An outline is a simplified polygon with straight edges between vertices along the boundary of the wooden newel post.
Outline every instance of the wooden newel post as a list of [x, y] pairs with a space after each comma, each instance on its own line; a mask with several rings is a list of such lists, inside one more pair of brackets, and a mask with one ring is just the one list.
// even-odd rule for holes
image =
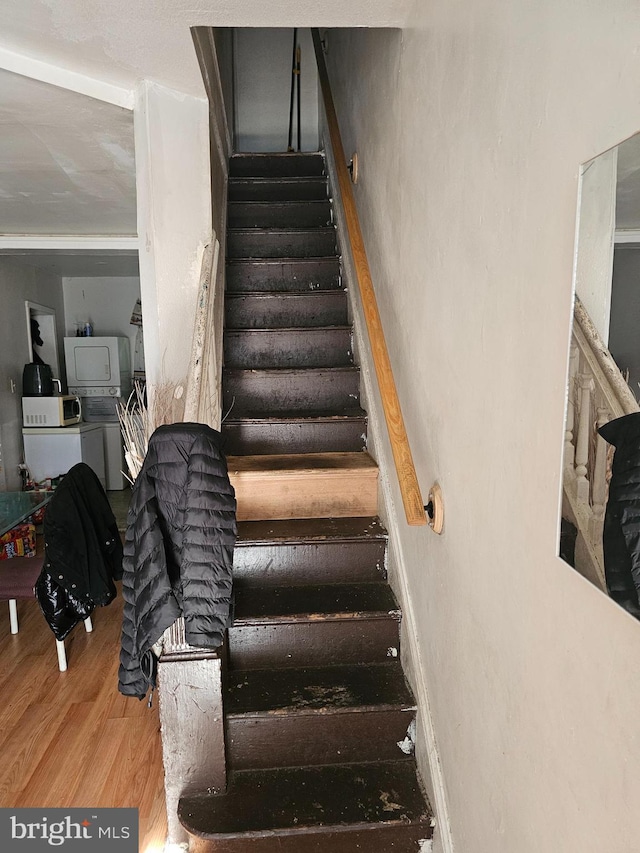
[[158, 665], [158, 689], [167, 814], [167, 843], [172, 844], [186, 844], [189, 838], [178, 819], [177, 811], [179, 798], [184, 794], [198, 790], [215, 789], [224, 792], [226, 788], [226, 769], [222, 693], [223, 653], [188, 646], [184, 641], [184, 626], [181, 618], [165, 635], [163, 651]]

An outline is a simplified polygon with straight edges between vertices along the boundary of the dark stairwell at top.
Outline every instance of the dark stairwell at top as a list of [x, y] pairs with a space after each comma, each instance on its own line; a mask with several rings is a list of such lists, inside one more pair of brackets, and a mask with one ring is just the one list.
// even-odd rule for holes
[[[430, 811], [418, 780], [408, 732], [415, 717], [415, 705], [399, 662], [399, 610], [385, 577], [386, 534], [377, 516], [350, 516], [336, 494], [336, 517], [241, 522], [234, 562], [236, 612], [228, 643], [228, 666], [224, 678], [225, 733], [229, 776], [227, 792], [203, 792], [182, 798], [178, 811], [193, 851], [225, 853], [321, 853], [419, 851], [432, 834]], [[333, 454], [364, 453], [366, 445], [366, 415], [359, 405], [359, 368], [354, 364], [352, 338], [322, 155], [233, 155], [230, 166], [223, 390], [228, 455]]]

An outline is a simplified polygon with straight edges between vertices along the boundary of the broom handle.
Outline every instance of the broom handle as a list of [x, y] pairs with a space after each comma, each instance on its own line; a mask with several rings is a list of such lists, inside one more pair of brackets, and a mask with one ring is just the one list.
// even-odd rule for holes
[[287, 152], [292, 152], [293, 150], [292, 144], [293, 124], [294, 96], [295, 90], [296, 68], [296, 54], [297, 28], [294, 28], [293, 33], [292, 66], [290, 101], [289, 120], [288, 143]]
[[296, 57], [297, 59], [296, 65], [297, 75], [297, 150], [301, 151], [301, 48], [298, 44]]

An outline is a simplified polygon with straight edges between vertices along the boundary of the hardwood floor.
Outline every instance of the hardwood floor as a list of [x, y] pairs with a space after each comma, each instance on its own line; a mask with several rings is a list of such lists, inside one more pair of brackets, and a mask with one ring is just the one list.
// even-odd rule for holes
[[122, 608], [120, 588], [117, 599], [106, 608], [96, 608], [93, 617], [94, 631], [88, 635], [80, 623], [66, 641], [68, 669], [64, 674], [58, 671], [54, 637], [35, 601], [18, 601], [19, 634], [10, 635], [8, 604], [0, 601], [0, 694], [4, 697], [0, 707], [0, 807], [138, 807], [140, 824], [140, 853], [158, 853], [163, 847], [167, 833], [157, 695], [150, 711], [145, 702], [123, 697], [116, 691]]

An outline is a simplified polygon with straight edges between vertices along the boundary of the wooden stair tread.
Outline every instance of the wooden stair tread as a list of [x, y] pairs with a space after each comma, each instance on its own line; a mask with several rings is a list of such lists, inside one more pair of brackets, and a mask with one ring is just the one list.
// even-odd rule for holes
[[[301, 200], [297, 199], [265, 200], [261, 199], [255, 200], [230, 200], [228, 204], [228, 208], [233, 209], [240, 209], [243, 207], [262, 207], [265, 209], [269, 209], [273, 207], [285, 207], [289, 206], [292, 208], [302, 205], [316, 207], [324, 209], [330, 206], [330, 200], [326, 198], [324, 199], [315, 199]], [[240, 226], [244, 228], [250, 226]], [[254, 181], [258, 179], [250, 179]]]
[[323, 154], [319, 152], [293, 152], [281, 153], [259, 152], [238, 152], [232, 154], [229, 159], [229, 168], [230, 178], [243, 177], [253, 179], [272, 175], [297, 178], [311, 176], [325, 176], [325, 162]]
[[[267, 256], [263, 257], [228, 257], [226, 263], [234, 266], [243, 264], [266, 265], [275, 266], [279, 264], [305, 264], [312, 265], [320, 263], [324, 263], [334, 265], [338, 263], [338, 257], [333, 254], [328, 255], [308, 256], [291, 256], [271, 257]], [[298, 229], [301, 230], [318, 230], [327, 232], [333, 230], [332, 228], [324, 228], [322, 229]], [[257, 229], [228, 229], [231, 230], [241, 230], [252, 232]], [[265, 230], [274, 230], [272, 229], [262, 229]], [[287, 229], [289, 232], [293, 229]]]
[[229, 476], [236, 493], [238, 521], [254, 520], [346, 516], [369, 516], [377, 512], [378, 469], [374, 460], [364, 451], [232, 456], [227, 457]]
[[314, 183], [321, 182], [326, 184], [327, 180], [327, 176], [323, 174], [309, 174], [305, 175], [229, 175], [229, 183], [236, 185], [244, 183], [248, 183], [257, 185], [264, 184], [279, 183], [283, 184]]
[[385, 582], [355, 584], [341, 583], [333, 584], [275, 587], [243, 586], [236, 590], [234, 626], [240, 625], [255, 619], [290, 617], [312, 618], [316, 619], [346, 615], [356, 617], [361, 614], [399, 617], [398, 605], [389, 586]]
[[228, 671], [226, 680], [225, 699], [226, 713], [231, 716], [242, 714], [262, 714], [271, 712], [306, 713], [316, 712], [325, 713], [363, 708], [400, 707], [404, 710], [415, 710], [413, 697], [404, 677], [400, 664], [397, 660], [393, 662], [376, 664], [295, 669]]
[[249, 226], [227, 227], [227, 233], [232, 234], [238, 234], [246, 232], [251, 236], [255, 236], [257, 232], [263, 232], [274, 235], [285, 234], [315, 233], [319, 232], [324, 233], [330, 233], [335, 232], [335, 226], [331, 225], [327, 226], [303, 226], [299, 227], [291, 226], [285, 226], [281, 227], [275, 226], [257, 227]]
[[298, 256], [271, 258], [273, 257], [255, 258], [236, 258], [230, 257], [226, 259], [226, 264], [230, 267], [261, 266], [272, 267], [282, 265], [309, 266], [314, 266], [318, 264], [329, 266], [339, 266], [339, 258], [334, 254], [329, 255], [296, 257]]
[[273, 374], [283, 377], [287, 374], [298, 374], [307, 375], [329, 372], [333, 375], [340, 373], [357, 373], [360, 369], [352, 365], [345, 366], [301, 368], [287, 367], [272, 367], [255, 369], [249, 368], [224, 368], [224, 373], [228, 375], [240, 374], [244, 372], [248, 373]]
[[233, 411], [224, 421], [223, 427], [238, 422], [252, 422], [258, 424], [272, 424], [288, 422], [304, 423], [310, 421], [332, 422], [353, 419], [359, 420], [367, 416], [365, 411], [359, 407], [355, 407], [330, 413], [319, 411], [280, 411], [276, 413], [256, 413], [246, 412], [242, 413]]
[[[302, 834], [311, 827], [325, 829], [358, 825], [424, 823], [423, 838], [431, 837], [431, 816], [412, 765], [404, 761], [372, 763], [240, 772], [234, 773], [226, 794], [213, 796], [207, 792], [182, 797], [179, 806], [180, 819], [189, 832], [202, 838], [221, 838], [225, 836], [269, 836], [284, 829], [287, 833]], [[354, 796], [344, 796], [349, 791]]]
[[295, 302], [304, 299], [314, 299], [318, 300], [330, 298], [336, 300], [345, 300], [347, 292], [343, 289], [329, 288], [319, 288], [315, 290], [285, 291], [250, 291], [250, 290], [226, 293], [225, 298], [225, 302], [240, 302], [248, 299], [261, 301], [267, 303], [288, 301]]
[[386, 540], [387, 534], [379, 518], [375, 517], [348, 518], [310, 519], [296, 519], [265, 521], [251, 521], [239, 522], [236, 547], [240, 547], [261, 544], [282, 544], [310, 542], [324, 543], [329, 541], [371, 539]]
[[314, 475], [315, 474], [325, 474], [331, 471], [347, 472], [352, 471], [377, 475], [377, 464], [367, 452], [337, 452], [333, 453], [291, 454], [282, 454], [251, 456], [231, 456], [226, 459], [230, 475], [249, 475], [253, 473], [264, 475], [272, 474], [279, 476], [289, 473]]
[[271, 335], [275, 336], [282, 333], [293, 332], [298, 332], [306, 334], [320, 334], [335, 330], [346, 331], [351, 331], [351, 325], [341, 324], [333, 324], [335, 325], [313, 326], [289, 326], [267, 327], [237, 327], [226, 330], [226, 335], [232, 336], [240, 334], [254, 334]]
[[227, 278], [227, 288], [225, 296], [232, 293], [258, 292], [271, 293], [304, 293], [336, 291], [345, 293], [341, 278], [339, 257], [334, 255], [311, 258], [302, 257], [285, 259], [261, 258], [227, 258], [226, 264]]

